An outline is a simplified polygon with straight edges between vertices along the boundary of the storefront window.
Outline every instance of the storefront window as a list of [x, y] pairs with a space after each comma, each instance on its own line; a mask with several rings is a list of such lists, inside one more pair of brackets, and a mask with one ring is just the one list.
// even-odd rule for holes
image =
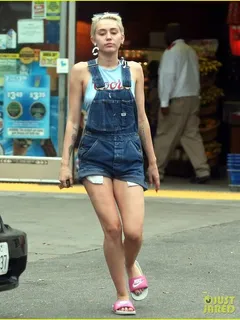
[[52, 1], [14, 2], [4, 2], [0, 2], [0, 120], [0, 155], [7, 156], [48, 157], [55, 157], [59, 156], [58, 147], [58, 75], [56, 71], [56, 64], [59, 57], [60, 25], [61, 3]]

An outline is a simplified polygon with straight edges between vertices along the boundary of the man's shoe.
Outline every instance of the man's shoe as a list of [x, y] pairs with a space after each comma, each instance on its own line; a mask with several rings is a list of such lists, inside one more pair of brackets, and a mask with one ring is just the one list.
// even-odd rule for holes
[[202, 177], [194, 177], [191, 179], [191, 183], [198, 184], [204, 184], [209, 182], [210, 180], [210, 176], [204, 176]]

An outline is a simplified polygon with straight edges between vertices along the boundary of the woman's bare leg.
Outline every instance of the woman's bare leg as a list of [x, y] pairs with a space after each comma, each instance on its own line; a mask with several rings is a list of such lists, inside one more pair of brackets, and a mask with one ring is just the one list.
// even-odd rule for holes
[[[114, 192], [117, 203], [122, 219], [123, 226], [123, 230], [125, 237], [124, 241], [125, 257], [125, 263], [129, 279], [141, 275], [139, 270], [134, 263], [141, 248], [142, 242], [143, 227], [145, 207], [144, 198], [144, 192], [142, 186], [134, 186], [128, 187], [128, 184], [124, 181], [114, 180]], [[141, 293], [141, 290], [136, 290], [135, 292], [136, 294]]]
[[[85, 187], [101, 224], [104, 234], [104, 252], [107, 264], [113, 281], [116, 288], [117, 294], [117, 299], [124, 300], [128, 300], [129, 298], [128, 290], [127, 290], [125, 278], [125, 265], [124, 250], [122, 242], [122, 231], [121, 222], [118, 213], [113, 191], [113, 184], [111, 179], [104, 177], [103, 185], [94, 184], [85, 179], [83, 183]], [[125, 308], [126, 311], [129, 308]], [[133, 310], [130, 307], [129, 310]]]

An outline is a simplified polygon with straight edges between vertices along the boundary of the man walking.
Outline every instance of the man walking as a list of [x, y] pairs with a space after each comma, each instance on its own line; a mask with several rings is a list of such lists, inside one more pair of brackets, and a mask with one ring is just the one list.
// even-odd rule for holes
[[205, 153], [205, 151], [199, 129], [199, 115], [200, 102], [199, 98], [200, 90], [200, 79], [198, 62], [198, 58], [194, 50], [181, 39], [180, 25], [176, 23], [167, 25], [165, 36], [168, 47], [163, 54], [159, 68], [158, 89], [159, 96], [161, 103], [161, 107], [159, 111], [157, 132], [155, 140], [155, 152], [161, 180], [164, 180], [164, 172], [172, 153], [179, 144], [181, 144], [189, 158], [193, 166], [196, 175], [191, 182], [200, 183], [204, 183], [210, 179], [210, 170]]

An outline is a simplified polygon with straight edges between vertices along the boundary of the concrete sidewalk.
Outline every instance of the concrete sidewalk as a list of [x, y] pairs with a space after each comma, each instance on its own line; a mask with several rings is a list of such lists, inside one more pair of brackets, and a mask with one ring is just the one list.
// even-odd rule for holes
[[[240, 247], [240, 233], [239, 202], [229, 201], [146, 198], [145, 239], [139, 260], [150, 284], [149, 297], [142, 303], [135, 303], [137, 310], [137, 318], [239, 318], [239, 309], [240, 297], [238, 292]], [[60, 194], [0, 192], [0, 212], [5, 222], [28, 232], [29, 248], [29, 261], [27, 269], [22, 278], [18, 289], [1, 294], [1, 318], [108, 318], [115, 317], [110, 310], [115, 298], [115, 292], [107, 270], [102, 250], [102, 231], [87, 196], [83, 194]], [[204, 291], [211, 296], [235, 296], [235, 312], [231, 314], [204, 314]]]

